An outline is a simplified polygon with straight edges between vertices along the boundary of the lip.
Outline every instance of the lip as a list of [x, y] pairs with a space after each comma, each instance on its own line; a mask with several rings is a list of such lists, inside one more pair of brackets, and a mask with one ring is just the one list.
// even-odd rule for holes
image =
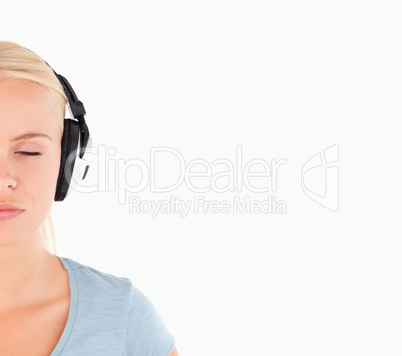
[[5, 221], [10, 220], [20, 215], [23, 211], [24, 210], [4, 210], [0, 211], [0, 221]]
[[1, 204], [0, 205], [0, 221], [5, 221], [10, 220], [20, 215], [24, 210], [14, 205], [7, 203], [3, 203]]
[[25, 210], [15, 205], [8, 203], [0, 203], [0, 210]]

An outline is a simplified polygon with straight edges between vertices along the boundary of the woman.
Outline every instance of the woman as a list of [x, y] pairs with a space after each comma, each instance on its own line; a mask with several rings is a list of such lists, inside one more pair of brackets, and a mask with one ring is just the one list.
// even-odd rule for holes
[[108, 355], [164, 355], [177, 356], [173, 338], [167, 330], [151, 302], [127, 279], [106, 274], [68, 258], [58, 256], [49, 252], [43, 245], [43, 227], [49, 214], [65, 163], [61, 157], [63, 150], [62, 140], [65, 127], [66, 89], [61, 80], [42, 58], [13, 42], [0, 42], [0, 355], [64, 355]]

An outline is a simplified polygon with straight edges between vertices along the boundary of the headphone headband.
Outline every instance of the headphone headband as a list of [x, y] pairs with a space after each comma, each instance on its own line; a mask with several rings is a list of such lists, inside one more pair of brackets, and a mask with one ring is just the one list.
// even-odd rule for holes
[[79, 100], [74, 91], [72, 87], [66, 78], [58, 74], [53, 70], [56, 76], [59, 80], [62, 85], [66, 95], [68, 99], [70, 109], [72, 114], [74, 118], [78, 120], [80, 127], [81, 138], [80, 143], [80, 149], [79, 156], [81, 159], [84, 155], [88, 142], [90, 136], [88, 128], [84, 117], [86, 113], [83, 103]]

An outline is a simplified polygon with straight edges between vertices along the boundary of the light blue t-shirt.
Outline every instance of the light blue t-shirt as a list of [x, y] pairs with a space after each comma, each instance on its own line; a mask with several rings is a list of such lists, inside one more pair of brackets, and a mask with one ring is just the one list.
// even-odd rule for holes
[[69, 258], [57, 256], [61, 261], [68, 273], [70, 288], [70, 306], [67, 324], [57, 345], [50, 356], [152, 356], [169, 356], [174, 347], [175, 341], [172, 335], [168, 331], [154, 306], [141, 291], [134, 287], [129, 279], [108, 274], [77, 262]]

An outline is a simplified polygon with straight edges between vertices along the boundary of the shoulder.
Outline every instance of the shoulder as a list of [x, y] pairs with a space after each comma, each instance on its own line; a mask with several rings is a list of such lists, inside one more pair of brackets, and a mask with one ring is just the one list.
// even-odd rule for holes
[[130, 280], [125, 277], [119, 277], [99, 270], [66, 257], [59, 257], [61, 261], [69, 273], [70, 283], [76, 283], [81, 292], [86, 289], [90, 289], [93, 295], [94, 291], [107, 293], [112, 292], [123, 293], [123, 295], [127, 297], [131, 293], [131, 289], [133, 286]]
[[[174, 339], [165, 326], [155, 306], [142, 291], [135, 287], [129, 279], [112, 275], [65, 257], [59, 257], [69, 272], [71, 285], [75, 283], [80, 307], [79, 309], [86, 312], [81, 318], [88, 320], [88, 315], [92, 315], [96, 319], [97, 327], [107, 328], [120, 329], [122, 347], [124, 351], [123, 355], [168, 355], [174, 349]], [[73, 285], [69, 287], [74, 289]]]
[[93, 311], [93, 315], [101, 314], [104, 315], [108, 314], [110, 319], [111, 314], [117, 317], [122, 321], [126, 318], [133, 305], [140, 308], [146, 298], [141, 291], [132, 284], [131, 280], [125, 277], [120, 277], [104, 272], [92, 267], [69, 258], [63, 257], [59, 257], [68, 272], [70, 280], [70, 290], [72, 294], [77, 295], [77, 299], [82, 309]]

